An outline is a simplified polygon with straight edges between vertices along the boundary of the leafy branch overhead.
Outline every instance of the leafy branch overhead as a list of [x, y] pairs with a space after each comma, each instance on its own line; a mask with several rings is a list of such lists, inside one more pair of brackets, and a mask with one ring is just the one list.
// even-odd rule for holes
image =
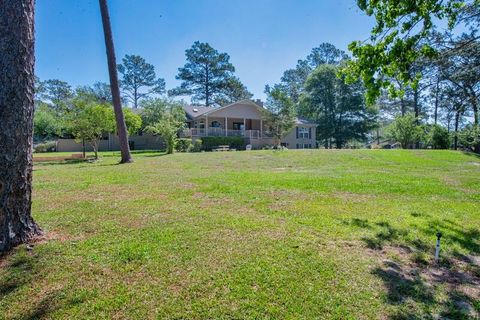
[[[372, 29], [370, 39], [363, 41], [354, 41], [348, 46], [354, 57], [343, 71], [347, 77], [347, 81], [355, 81], [361, 77], [368, 91], [366, 95], [368, 103], [373, 103], [381, 94], [384, 89], [389, 90], [394, 96], [399, 93], [392, 79], [397, 79], [402, 86], [415, 87], [418, 83], [421, 73], [412, 73], [410, 69], [412, 64], [423, 58], [434, 58], [439, 50], [433, 46], [431, 41], [427, 41], [433, 34], [439, 22], [445, 23], [450, 30], [462, 23], [468, 27], [472, 24], [478, 24], [479, 16], [477, 11], [480, 0], [469, 0], [465, 1], [457, 0], [424, 0], [420, 1], [400, 0], [357, 0], [358, 7], [368, 15], [375, 17], [375, 25]], [[470, 32], [475, 33], [475, 27], [471, 27]]]

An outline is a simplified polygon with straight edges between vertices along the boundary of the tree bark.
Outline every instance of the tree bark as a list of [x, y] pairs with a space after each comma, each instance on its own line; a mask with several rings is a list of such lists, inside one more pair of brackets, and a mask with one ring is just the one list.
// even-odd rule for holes
[[114, 46], [112, 33], [108, 8], [106, 0], [99, 0], [101, 12], [107, 54], [110, 84], [112, 94], [113, 106], [115, 114], [118, 135], [121, 152], [121, 159], [120, 163], [129, 163], [133, 162], [130, 152], [128, 141], [128, 135], [124, 117], [121, 104], [121, 100], [118, 80], [117, 67]]
[[454, 138], [454, 150], [457, 150], [458, 146], [458, 131], [460, 115], [460, 111], [456, 111], [455, 117]]
[[439, 95], [439, 84], [440, 82], [438, 77], [436, 84], [435, 96], [434, 109], [434, 122], [435, 126], [437, 124], [438, 114]]
[[34, 98], [34, 0], [0, 0], [0, 252], [4, 252], [21, 243], [29, 241], [34, 237], [41, 234], [41, 230], [31, 216], [32, 178], [32, 142]]

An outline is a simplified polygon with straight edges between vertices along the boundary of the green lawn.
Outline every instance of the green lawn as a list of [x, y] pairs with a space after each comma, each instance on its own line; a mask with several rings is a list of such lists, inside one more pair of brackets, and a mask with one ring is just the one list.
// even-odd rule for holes
[[[480, 311], [480, 158], [473, 155], [447, 151], [347, 150], [289, 150], [165, 155], [156, 153], [136, 154], [134, 164], [116, 165], [117, 158], [110, 153], [95, 163], [37, 163], [34, 168], [33, 216], [46, 232], [46, 238], [29, 250], [23, 245], [0, 262], [0, 318], [11, 319], [55, 318], [60, 319], [256, 319], [405, 319], [445, 317], [456, 319], [475, 317]], [[437, 230], [443, 232], [441, 264], [435, 265], [432, 260]]]

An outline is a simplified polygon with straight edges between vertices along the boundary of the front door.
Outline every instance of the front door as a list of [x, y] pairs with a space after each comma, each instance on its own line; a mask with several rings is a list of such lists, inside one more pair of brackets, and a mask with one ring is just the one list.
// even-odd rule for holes
[[233, 130], [242, 130], [243, 132], [244, 128], [244, 123], [242, 122], [233, 122]]

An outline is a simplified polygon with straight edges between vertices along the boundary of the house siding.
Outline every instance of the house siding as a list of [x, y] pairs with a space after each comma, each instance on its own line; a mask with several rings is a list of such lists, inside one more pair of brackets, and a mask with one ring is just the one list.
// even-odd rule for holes
[[[315, 125], [307, 124], [309, 125], [298, 125], [289, 133], [282, 140], [282, 144], [286, 145], [290, 149], [302, 149], [304, 145], [310, 146], [310, 148], [316, 148], [316, 130]], [[298, 128], [307, 128], [309, 132], [309, 138], [297, 138], [298, 134]]]

